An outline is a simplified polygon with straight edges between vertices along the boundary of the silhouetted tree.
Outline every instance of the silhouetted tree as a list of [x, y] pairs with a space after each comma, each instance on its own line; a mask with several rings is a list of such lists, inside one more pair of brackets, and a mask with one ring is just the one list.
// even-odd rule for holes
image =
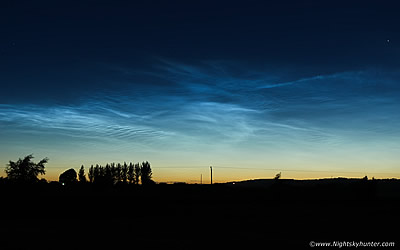
[[127, 178], [129, 182], [129, 184], [130, 184], [134, 183], [135, 179], [134, 163], [133, 165], [133, 163], [129, 163], [129, 165], [127, 173]]
[[279, 172], [279, 174], [278, 172], [274, 178], [276, 180], [280, 179], [281, 177], [281, 172]]
[[36, 163], [32, 162], [33, 156], [32, 154], [27, 156], [23, 159], [19, 158], [18, 162], [9, 161], [5, 170], [6, 173], [9, 180], [14, 181], [25, 183], [33, 183], [39, 180], [37, 176], [40, 174], [43, 175], [45, 174], [45, 168], [44, 164], [48, 163], [48, 158], [43, 158], [40, 162]]
[[102, 170], [101, 170], [99, 165], [97, 163], [95, 167], [94, 166], [93, 177], [93, 183], [100, 183], [101, 181], [101, 174]]
[[88, 174], [89, 182], [92, 183], [93, 183], [94, 179], [94, 168], [92, 164], [91, 167], [90, 166]]
[[[118, 182], [139, 184], [140, 179], [142, 184], [146, 184], [155, 183], [152, 180], [152, 171], [150, 165], [150, 163], [146, 161], [141, 164], [138, 163], [134, 164], [130, 161], [129, 166], [125, 161], [123, 164], [119, 163], [115, 164], [115, 163], [108, 164], [108, 162], [104, 167], [97, 164], [94, 168], [93, 165], [89, 168], [88, 176], [91, 183], [111, 185], [117, 184]], [[83, 174], [84, 176], [84, 170], [82, 170]], [[83, 166], [80, 168], [83, 169]]]
[[127, 183], [128, 166], [126, 162], [125, 161], [121, 168], [121, 179], [123, 183]]
[[109, 178], [113, 179], [108, 181], [113, 184], [117, 182], [118, 181], [116, 177], [117, 173], [116, 173], [117, 171], [115, 163], [110, 163], [112, 164], [106, 164], [106, 169], [108, 165], [110, 169], [110, 176], [107, 177]]
[[81, 183], [86, 183], [87, 181], [84, 170], [84, 166], [82, 165], [78, 173], [79, 181]]
[[135, 180], [135, 184], [139, 184], [139, 179], [141, 175], [141, 168], [139, 163], [136, 163], [134, 167], [134, 174]]
[[115, 171], [114, 180], [115, 178], [115, 183], [117, 183], [121, 181], [121, 178], [122, 166], [119, 162], [116, 166]]
[[151, 168], [150, 163], [146, 161], [147, 162], [143, 162], [140, 169], [141, 169], [141, 181], [142, 185], [152, 184], [153, 182], [151, 178], [152, 178], [152, 172]]
[[111, 185], [114, 184], [113, 174], [112, 171], [112, 167], [114, 168], [115, 167], [113, 163], [111, 167], [111, 165], [107, 164], [106, 165], [106, 166], [104, 170], [103, 181], [102, 185], [103, 184]]
[[77, 182], [77, 174], [75, 170], [71, 168], [67, 170], [61, 174], [60, 174], [59, 178], [59, 182], [66, 185], [72, 184]]

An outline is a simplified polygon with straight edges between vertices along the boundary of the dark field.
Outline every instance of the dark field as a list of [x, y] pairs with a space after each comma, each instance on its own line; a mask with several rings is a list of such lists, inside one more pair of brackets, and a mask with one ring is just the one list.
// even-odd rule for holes
[[399, 244], [398, 227], [400, 220], [400, 182], [396, 180], [360, 180], [334, 179], [313, 181], [273, 180], [250, 181], [233, 184], [197, 185], [168, 185], [136, 186], [122, 185], [110, 187], [87, 185], [63, 186], [48, 184], [20, 187], [11, 185], [1, 185], [2, 202], [0, 234], [2, 239], [0, 249], [122, 249], [171, 248], [198, 249], [241, 247], [245, 249], [273, 249], [290, 246], [308, 248], [311, 241], [393, 241]]

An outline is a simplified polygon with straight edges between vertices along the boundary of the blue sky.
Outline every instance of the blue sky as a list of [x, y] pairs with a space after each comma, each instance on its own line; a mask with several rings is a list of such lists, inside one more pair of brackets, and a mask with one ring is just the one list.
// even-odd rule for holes
[[0, 40], [1, 62], [0, 83], [0, 163], [5, 166], [7, 162], [32, 153], [38, 158], [49, 157], [47, 178], [55, 179], [64, 169], [99, 163], [148, 160], [152, 163], [156, 181], [198, 181], [200, 174], [208, 177], [208, 166], [215, 165], [217, 181], [252, 178], [270, 178], [279, 170], [288, 178], [306, 178], [340, 176], [358, 176], [399, 177], [400, 122], [399, 34], [395, 24], [398, 18], [390, 7], [367, 2], [361, 7], [356, 4], [345, 7], [339, 3], [298, 2], [270, 3], [251, 2], [245, 6], [235, 3], [229, 5], [187, 4], [172, 2], [168, 5], [100, 1], [95, 4], [90, 1], [55, 4], [47, 1], [32, 3], [23, 1], [8, 4], [3, 36]]
[[[190, 171], [203, 173], [209, 164], [227, 167], [244, 167], [320, 171], [342, 171], [345, 176], [349, 170], [365, 173], [397, 173], [397, 153], [400, 147], [400, 115], [396, 111], [400, 109], [400, 90], [397, 73], [369, 71], [344, 72], [327, 75], [318, 75], [284, 82], [280, 76], [269, 72], [256, 72], [242, 68], [243, 74], [230, 73], [230, 67], [221, 62], [203, 63], [199, 66], [168, 62], [162, 59], [154, 72], [139, 72], [133, 69], [118, 69], [122, 75], [145, 75], [152, 82], [160, 81], [160, 86], [148, 88], [126, 87], [122, 89], [96, 92], [80, 96], [74, 104], [0, 104], [1, 131], [3, 159], [33, 152], [59, 159], [60, 168], [71, 165], [102, 163], [114, 161], [152, 161], [155, 167], [200, 167]], [[48, 165], [56, 166], [57, 161]]]

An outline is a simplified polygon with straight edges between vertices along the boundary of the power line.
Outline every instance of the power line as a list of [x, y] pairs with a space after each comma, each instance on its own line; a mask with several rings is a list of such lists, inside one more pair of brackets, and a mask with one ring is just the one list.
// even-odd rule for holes
[[253, 170], [257, 170], [276, 171], [280, 171], [284, 172], [288, 171], [293, 172], [315, 172], [334, 173], [345, 173], [364, 174], [366, 173], [371, 174], [400, 174], [400, 173], [386, 172], [379, 172], [359, 171], [352, 171], [332, 170], [316, 170], [298, 169], [294, 169], [274, 168], [265, 168], [245, 167], [231, 167], [217, 166], [213, 166], [218, 168], [233, 169]]
[[[311, 172], [320, 173], [336, 173], [357, 174], [389, 174], [396, 175], [400, 174], [400, 171], [399, 173], [389, 172], [379, 172], [361, 171], [357, 171], [335, 170], [326, 170], [304, 169], [295, 169], [273, 168], [268, 168], [246, 167], [234, 167], [218, 166], [213, 165], [213, 168], [225, 169], [244, 170], [255, 170], [272, 171], [293, 172], [308, 172], [313, 173]], [[207, 166], [164, 166], [162, 167], [155, 167], [153, 168], [166, 169], [199, 169], [209, 167]]]

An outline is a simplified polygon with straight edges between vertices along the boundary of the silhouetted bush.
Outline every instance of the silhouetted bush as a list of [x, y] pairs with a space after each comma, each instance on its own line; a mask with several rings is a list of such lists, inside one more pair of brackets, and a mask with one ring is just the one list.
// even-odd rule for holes
[[77, 182], [77, 174], [75, 170], [71, 168], [67, 170], [61, 174], [60, 174], [59, 178], [59, 182], [63, 184], [68, 185], [73, 184]]

